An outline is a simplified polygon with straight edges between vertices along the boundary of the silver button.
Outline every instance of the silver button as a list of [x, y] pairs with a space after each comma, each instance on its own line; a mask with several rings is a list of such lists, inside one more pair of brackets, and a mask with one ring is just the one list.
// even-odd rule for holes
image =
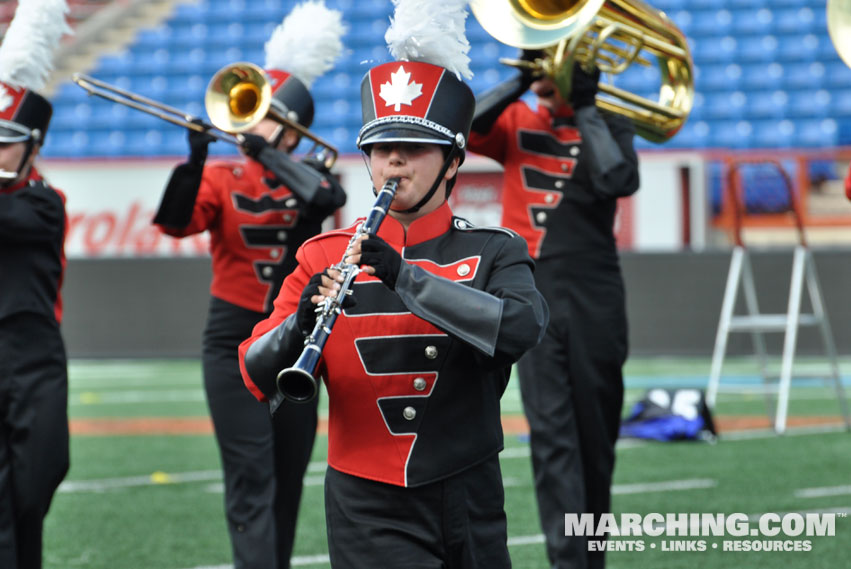
[[271, 249], [270, 252], [270, 257], [274, 259], [276, 258], [280, 255], [280, 251], [277, 249]]
[[555, 199], [555, 197], [551, 194], [548, 193], [545, 198], [546, 203], [552, 203]]
[[297, 200], [294, 198], [290, 198], [285, 202], [285, 206], [289, 208], [294, 208], [297, 204]]
[[278, 241], [282, 242], [286, 241], [287, 237], [287, 232], [282, 230], [281, 230], [277, 232], [277, 237]]
[[536, 215], [536, 221], [541, 224], [542, 224], [547, 221], [547, 216], [546, 212], [538, 212]]
[[438, 351], [436, 347], [432, 345], [430, 345], [425, 348], [425, 356], [429, 359], [434, 359], [438, 356]]
[[571, 146], [570, 152], [571, 156], [575, 156], [579, 154], [580, 152], [580, 150], [578, 146], [573, 146], [572, 148]]
[[267, 266], [263, 268], [262, 273], [264, 277], [271, 277], [273, 273], [273, 268], [268, 266]]
[[569, 165], [565, 163], [562, 163], [561, 166], [562, 171], [567, 172], [569, 169]]
[[562, 180], [557, 180], [554, 185], [556, 189], [560, 189], [564, 187], [565, 182]]
[[289, 222], [291, 222], [293, 218], [292, 214], [286, 213], [288, 214], [284, 214], [283, 217], [284, 221]]
[[465, 263], [458, 267], [457, 272], [459, 276], [465, 276], [469, 274], [471, 269], [469, 265]]
[[409, 406], [403, 409], [403, 417], [407, 420], [413, 420], [416, 416], [416, 411], [413, 407]]
[[425, 379], [420, 377], [413, 379], [413, 386], [415, 390], [419, 391], [423, 391], [427, 388], [427, 383]]

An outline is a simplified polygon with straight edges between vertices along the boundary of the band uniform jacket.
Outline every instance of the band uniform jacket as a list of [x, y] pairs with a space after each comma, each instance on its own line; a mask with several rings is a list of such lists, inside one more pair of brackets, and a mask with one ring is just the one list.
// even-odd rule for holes
[[306, 218], [300, 202], [289, 188], [281, 184], [273, 189], [267, 185], [264, 167], [251, 159], [244, 162], [220, 161], [208, 163], [205, 167], [189, 224], [183, 227], [158, 225], [164, 233], [176, 237], [183, 237], [209, 230], [212, 261], [211, 295], [242, 308], [267, 314], [284, 278], [296, 266], [295, 249], [307, 239], [320, 233], [322, 220], [336, 209]]
[[[504, 110], [486, 135], [471, 132], [468, 150], [487, 156], [503, 164], [505, 171], [502, 225], [516, 231], [527, 240], [532, 258], [540, 259], [560, 257], [567, 254], [585, 256], [616, 258], [616, 244], [613, 230], [617, 198], [633, 194], [638, 188], [637, 156], [633, 146], [634, 128], [629, 120], [618, 115], [601, 112], [591, 105], [575, 112], [567, 107], [554, 115], [543, 105], [534, 110], [523, 101], [515, 101]], [[607, 128], [618, 147], [612, 148], [609, 136], [595, 136]]]
[[0, 320], [18, 313], [25, 312], [40, 314], [61, 322], [62, 308], [60, 291], [66, 263], [64, 249], [64, 243], [67, 225], [64, 193], [47, 185], [34, 167], [25, 181], [11, 188], [0, 188], [0, 292]]
[[[539, 342], [548, 321], [547, 307], [534, 285], [533, 266], [524, 241], [511, 231], [500, 228], [477, 228], [453, 215], [447, 203], [413, 222], [406, 230], [394, 217], [386, 216], [377, 234], [402, 254], [404, 260], [393, 292], [377, 279], [361, 272], [353, 283], [355, 306], [343, 310], [329, 335], [316, 374], [324, 378], [329, 396], [329, 466], [351, 475], [400, 486], [413, 487], [449, 477], [498, 453], [503, 445], [499, 401], [509, 379], [510, 364]], [[340, 261], [358, 223], [348, 228], [323, 234], [305, 243], [297, 254], [299, 265], [285, 281], [270, 318], [259, 323], [240, 349], [240, 364], [247, 387], [262, 401], [276, 395], [276, 373], [294, 362], [303, 348], [303, 337], [297, 330], [295, 312], [302, 292], [311, 276]]]

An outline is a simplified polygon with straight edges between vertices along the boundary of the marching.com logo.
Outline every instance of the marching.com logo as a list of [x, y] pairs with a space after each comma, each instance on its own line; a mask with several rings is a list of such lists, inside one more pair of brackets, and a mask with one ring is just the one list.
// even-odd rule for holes
[[[566, 513], [565, 518], [565, 536], [587, 536], [589, 550], [631, 551], [644, 551], [647, 547], [664, 551], [704, 551], [711, 549], [726, 551], [812, 551], [812, 540], [807, 538], [836, 536], [836, 517], [845, 518], [845, 513], [768, 513], [752, 516], [742, 513], [658, 513], [640, 514], [634, 513], [604, 514], [595, 521], [593, 514], [576, 514]], [[645, 539], [613, 539], [612, 538], [646, 537], [665, 538], [645, 543]], [[714, 541], [701, 538], [722, 538]]]

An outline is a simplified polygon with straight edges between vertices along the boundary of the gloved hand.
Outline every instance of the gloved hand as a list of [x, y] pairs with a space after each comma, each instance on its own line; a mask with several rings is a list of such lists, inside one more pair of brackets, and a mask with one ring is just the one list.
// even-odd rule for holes
[[368, 238], [361, 241], [361, 253], [360, 264], [373, 267], [375, 270], [374, 276], [378, 277], [388, 288], [395, 291], [395, 286], [398, 275], [401, 268], [402, 259], [400, 254], [391, 246], [386, 241], [375, 235], [370, 235]]
[[271, 146], [265, 138], [259, 135], [252, 133], [242, 133], [243, 140], [240, 146], [245, 154], [251, 158], [257, 159], [263, 149]]
[[600, 77], [600, 70], [595, 67], [592, 73], [587, 73], [582, 69], [580, 64], [576, 62], [573, 69], [570, 98], [570, 102], [575, 110], [596, 104], [596, 95], [598, 91], [598, 85]]
[[322, 276], [328, 276], [327, 270], [317, 273], [312, 276], [303, 290], [299, 302], [296, 313], [296, 320], [299, 329], [305, 337], [312, 332], [316, 322], [316, 311], [317, 305], [311, 301], [311, 296], [320, 295], [319, 287], [322, 283]]
[[302, 159], [302, 163], [307, 165], [311, 167], [318, 172], [324, 175], [330, 174], [330, 169], [326, 167], [325, 162], [314, 155], [309, 155], [311, 156], [306, 156]]
[[[189, 163], [198, 166], [203, 166], [206, 160], [208, 152], [208, 147], [210, 143], [216, 140], [212, 135], [205, 131], [200, 132], [189, 128], [188, 133], [188, 142], [190, 149]], [[202, 124], [201, 119], [196, 118], [192, 122], [196, 124]]]
[[[325, 270], [312, 276], [303, 290], [296, 311], [296, 322], [299, 329], [305, 336], [310, 334], [315, 326], [317, 314], [316, 313], [318, 305], [312, 302], [311, 297], [323, 294], [320, 290], [320, 286], [327, 288], [323, 283], [323, 276], [333, 281], [333, 277], [329, 273], [327, 268]], [[341, 305], [343, 309], [354, 307], [357, 303], [353, 295], [347, 294]]]
[[[536, 80], [542, 77], [543, 72], [526, 66], [520, 66], [521, 79], [526, 89]], [[519, 55], [519, 60], [531, 63], [538, 59], [543, 59], [545, 55], [544, 51], [539, 49], [522, 49]]]

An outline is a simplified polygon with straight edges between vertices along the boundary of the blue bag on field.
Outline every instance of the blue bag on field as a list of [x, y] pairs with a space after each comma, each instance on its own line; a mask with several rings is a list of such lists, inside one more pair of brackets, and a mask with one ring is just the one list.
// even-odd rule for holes
[[650, 439], [662, 441], [703, 440], [714, 440], [717, 433], [702, 390], [694, 389], [667, 389], [655, 388], [647, 391], [642, 399], [633, 406], [629, 416], [621, 422], [620, 437]]

